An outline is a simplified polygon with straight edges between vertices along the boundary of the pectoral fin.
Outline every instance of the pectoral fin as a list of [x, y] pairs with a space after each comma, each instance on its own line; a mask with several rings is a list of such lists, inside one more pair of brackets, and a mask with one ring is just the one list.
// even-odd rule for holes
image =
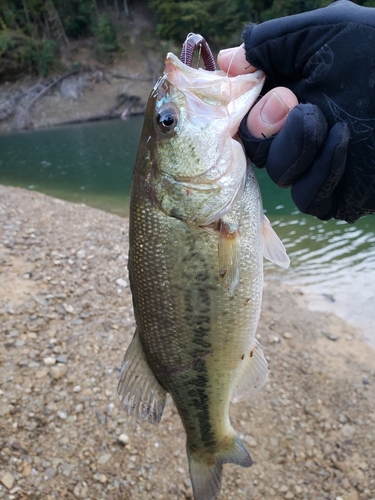
[[268, 375], [268, 365], [263, 353], [259, 346], [259, 343], [255, 338], [249, 352], [244, 354], [244, 357], [242, 361], [244, 364], [243, 368], [236, 383], [232, 396], [231, 401], [235, 403], [243, 401], [247, 399], [261, 389], [267, 381]]
[[136, 331], [131, 343], [128, 348], [123, 361], [118, 386], [118, 397], [122, 407], [126, 410], [129, 415], [135, 416], [137, 420], [150, 422], [156, 424], [160, 422], [166, 400], [166, 390], [160, 385], [148, 364], [140, 340], [139, 335]]
[[223, 282], [223, 286], [227, 288], [229, 295], [233, 297], [239, 281], [240, 248], [240, 235], [238, 223], [227, 221], [224, 217], [219, 224], [219, 240], [218, 244], [219, 264], [219, 272]]
[[288, 268], [290, 264], [290, 260], [286, 252], [285, 248], [283, 244], [273, 229], [268, 218], [264, 215], [262, 231], [263, 254], [265, 258], [283, 268]]

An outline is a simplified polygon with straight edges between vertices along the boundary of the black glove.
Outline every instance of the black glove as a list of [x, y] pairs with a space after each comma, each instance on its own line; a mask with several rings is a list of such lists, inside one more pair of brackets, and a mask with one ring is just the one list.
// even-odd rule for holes
[[301, 103], [291, 111], [283, 128], [276, 136], [268, 139], [256, 139], [247, 132], [246, 117], [239, 128], [248, 156], [259, 167], [265, 167], [271, 178], [282, 187], [292, 186], [291, 193], [294, 201], [300, 210], [325, 220], [333, 217], [353, 222], [363, 215], [375, 213], [375, 9], [362, 7], [345, 0], [339, 0], [328, 7], [305, 13], [273, 20], [257, 25], [249, 24], [243, 34], [247, 60], [254, 66], [263, 70], [267, 76], [265, 92], [276, 86], [285, 86], [293, 91]]

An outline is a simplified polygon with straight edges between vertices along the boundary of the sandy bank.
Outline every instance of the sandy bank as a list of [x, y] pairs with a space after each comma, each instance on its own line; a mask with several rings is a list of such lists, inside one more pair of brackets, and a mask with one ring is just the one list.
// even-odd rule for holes
[[[35, 192], [0, 185], [0, 498], [81, 499], [175, 499], [192, 498], [182, 427], [172, 403], [168, 404], [160, 426], [137, 423], [119, 408], [116, 395], [118, 372], [124, 352], [134, 331], [131, 297], [127, 283], [127, 220], [95, 209], [58, 200]], [[308, 311], [298, 290], [266, 282], [262, 315], [258, 333], [270, 366], [270, 379], [265, 389], [250, 402], [232, 407], [233, 426], [242, 436], [255, 462], [251, 470], [229, 465], [224, 468], [222, 499], [323, 499], [366, 500], [375, 499], [375, 352], [364, 343], [361, 334], [334, 316]]]

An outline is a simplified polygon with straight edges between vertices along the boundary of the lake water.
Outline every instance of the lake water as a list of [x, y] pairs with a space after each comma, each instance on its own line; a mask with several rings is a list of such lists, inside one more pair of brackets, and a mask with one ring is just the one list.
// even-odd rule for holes
[[[333, 312], [362, 330], [369, 343], [375, 348], [375, 217], [366, 217], [351, 225], [338, 221], [321, 222], [317, 219], [301, 214], [293, 205], [288, 190], [283, 190], [274, 185], [262, 171], [257, 171], [262, 193], [265, 211], [287, 248], [291, 261], [291, 267], [286, 272], [266, 261], [265, 271], [269, 280], [280, 281], [299, 286], [307, 298], [311, 309]], [[143, 117], [137, 117], [124, 121], [118, 120], [60, 127], [44, 130], [0, 135], [0, 183], [33, 189], [68, 200], [83, 203], [124, 216], [128, 215], [128, 198], [131, 178]]]

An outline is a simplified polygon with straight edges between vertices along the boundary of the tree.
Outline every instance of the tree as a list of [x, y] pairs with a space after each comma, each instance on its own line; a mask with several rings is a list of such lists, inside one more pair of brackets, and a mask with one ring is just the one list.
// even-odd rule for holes
[[158, 22], [158, 33], [162, 38], [174, 40], [180, 42], [184, 40], [189, 32], [196, 32], [201, 34], [211, 42], [218, 44], [225, 44], [235, 35], [237, 42], [245, 23], [250, 21], [254, 16], [254, 9], [252, 0], [191, 0], [187, 1], [175, 0], [151, 0], [151, 5], [155, 10]]

